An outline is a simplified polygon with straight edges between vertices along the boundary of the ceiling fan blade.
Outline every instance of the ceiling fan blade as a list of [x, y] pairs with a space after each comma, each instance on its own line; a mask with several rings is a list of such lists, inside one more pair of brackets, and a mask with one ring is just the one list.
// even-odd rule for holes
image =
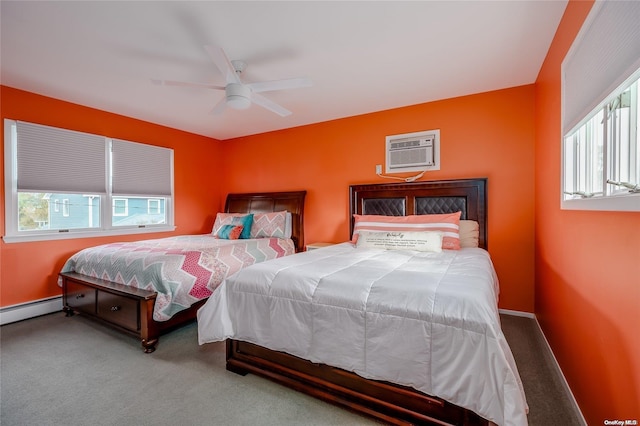
[[240, 79], [234, 68], [223, 49], [219, 47], [215, 46], [204, 46], [209, 55], [212, 60], [218, 69], [224, 74], [225, 80], [227, 84], [232, 83], [241, 83]]
[[210, 112], [211, 114], [218, 115], [222, 114], [226, 108], [226, 96], [224, 96], [212, 109]]
[[304, 78], [295, 78], [251, 83], [247, 84], [251, 88], [254, 93], [259, 93], [263, 92], [308, 87], [312, 86], [313, 84], [311, 80], [303, 77]]
[[203, 83], [198, 83], [186, 82], [166, 80], [160, 80], [152, 79], [152, 83], [159, 85], [171, 86], [175, 86], [194, 87], [205, 88], [217, 90], [225, 90], [225, 87]]
[[292, 114], [292, 112], [279, 105], [263, 96], [254, 92], [252, 95], [252, 101], [258, 105], [279, 115], [283, 117], [287, 116]]

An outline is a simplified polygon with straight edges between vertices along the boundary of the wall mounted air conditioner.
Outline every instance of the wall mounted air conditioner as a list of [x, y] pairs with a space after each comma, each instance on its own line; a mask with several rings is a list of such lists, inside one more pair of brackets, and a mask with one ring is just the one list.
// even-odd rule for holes
[[440, 169], [440, 130], [430, 130], [427, 131], [395, 135], [386, 137], [386, 173], [392, 173], [436, 170]]

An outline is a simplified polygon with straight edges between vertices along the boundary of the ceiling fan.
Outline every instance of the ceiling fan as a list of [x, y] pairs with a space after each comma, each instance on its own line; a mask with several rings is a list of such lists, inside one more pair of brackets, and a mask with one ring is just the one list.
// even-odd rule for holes
[[203, 83], [196, 83], [151, 79], [154, 84], [173, 86], [181, 86], [200, 87], [209, 89], [225, 91], [225, 97], [215, 105], [211, 112], [215, 114], [221, 113], [227, 106], [237, 110], [243, 110], [249, 108], [252, 102], [283, 117], [292, 114], [289, 110], [270, 100], [260, 93], [264, 92], [309, 87], [313, 83], [307, 78], [297, 78], [249, 83], [242, 82], [240, 76], [246, 67], [246, 62], [235, 60], [229, 60], [223, 49], [216, 46], [205, 46], [205, 49], [216, 66], [223, 74], [226, 82], [226, 86], [220, 86]]

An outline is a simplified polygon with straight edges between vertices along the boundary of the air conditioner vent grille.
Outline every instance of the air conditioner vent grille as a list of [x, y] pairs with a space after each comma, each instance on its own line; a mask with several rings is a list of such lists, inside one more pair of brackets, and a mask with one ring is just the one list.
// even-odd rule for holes
[[429, 153], [427, 149], [420, 148], [395, 150], [391, 149], [390, 154], [390, 168], [399, 167], [426, 165], [433, 165], [433, 160], [427, 158]]

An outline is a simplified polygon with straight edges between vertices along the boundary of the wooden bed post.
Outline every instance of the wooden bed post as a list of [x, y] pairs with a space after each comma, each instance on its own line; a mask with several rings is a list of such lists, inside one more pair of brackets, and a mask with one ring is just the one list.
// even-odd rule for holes
[[141, 323], [141, 342], [145, 353], [150, 353], [154, 352], [159, 340], [159, 331], [153, 318], [153, 313], [156, 297], [155, 297], [144, 300], [140, 305], [140, 316], [139, 316]]

